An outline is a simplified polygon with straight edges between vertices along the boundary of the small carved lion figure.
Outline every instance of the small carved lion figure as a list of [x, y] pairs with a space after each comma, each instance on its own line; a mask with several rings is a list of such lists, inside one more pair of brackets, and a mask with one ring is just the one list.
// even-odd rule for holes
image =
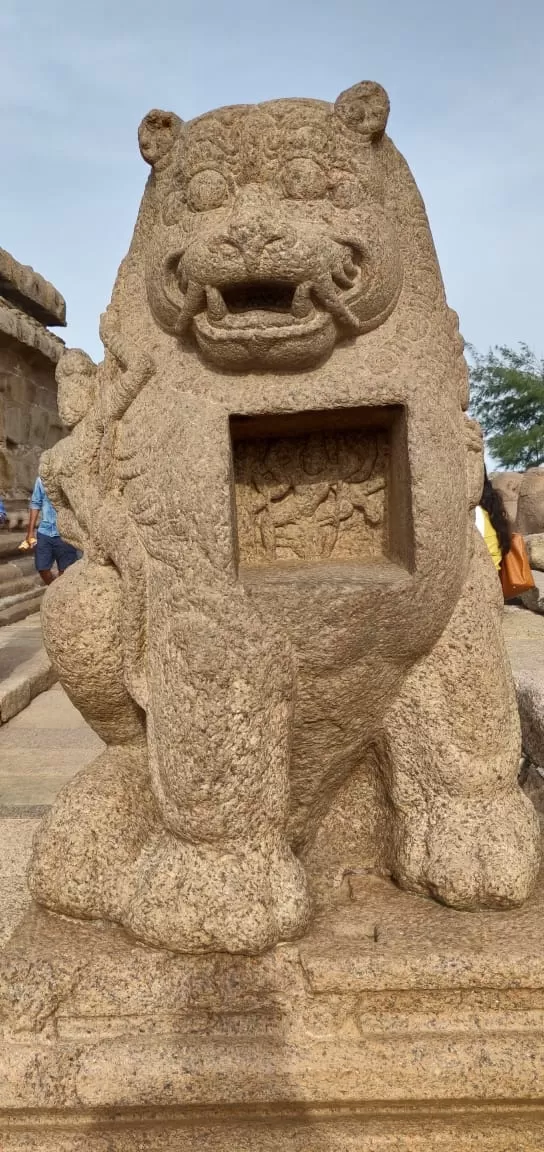
[[538, 871], [539, 843], [536, 813], [517, 785], [519, 734], [516, 705], [502, 639], [500, 586], [472, 518], [482, 485], [482, 436], [466, 415], [469, 387], [456, 316], [448, 308], [423, 204], [409, 170], [385, 132], [389, 103], [381, 86], [366, 81], [341, 94], [335, 103], [291, 99], [221, 109], [185, 124], [172, 112], [151, 111], [139, 128], [140, 149], [151, 170], [131, 244], [100, 327], [106, 356], [98, 368], [73, 351], [59, 365], [59, 386], [69, 434], [44, 460], [45, 483], [60, 509], [64, 530], [86, 553], [46, 594], [42, 616], [47, 647], [65, 689], [106, 744], [103, 754], [63, 789], [36, 836], [29, 883], [36, 900], [58, 913], [112, 920], [151, 945], [188, 952], [258, 952], [300, 934], [345, 871], [363, 866], [384, 868], [399, 885], [459, 908], [508, 907], [526, 899]]

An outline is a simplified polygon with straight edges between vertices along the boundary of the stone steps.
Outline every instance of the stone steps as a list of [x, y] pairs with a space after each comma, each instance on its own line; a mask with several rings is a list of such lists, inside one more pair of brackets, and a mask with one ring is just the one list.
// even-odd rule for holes
[[13, 627], [0, 628], [0, 726], [27, 706], [31, 699], [51, 685], [55, 678], [48, 658], [43, 646], [40, 622], [38, 618], [30, 617], [15, 623]]
[[39, 612], [41, 607], [41, 603], [45, 591], [45, 587], [37, 589], [31, 594], [3, 607], [0, 599], [0, 628], [10, 625], [25, 619], [32, 614]]
[[3, 530], [0, 534], [0, 627], [16, 623], [39, 610], [45, 589], [35, 569], [34, 553], [30, 551], [24, 552], [19, 551], [19, 546], [26, 530], [24, 522], [19, 530], [14, 532]]
[[4, 607], [4, 602], [18, 596], [25, 595], [39, 587], [40, 579], [37, 573], [27, 576], [22, 574], [10, 580], [0, 582], [0, 607]]

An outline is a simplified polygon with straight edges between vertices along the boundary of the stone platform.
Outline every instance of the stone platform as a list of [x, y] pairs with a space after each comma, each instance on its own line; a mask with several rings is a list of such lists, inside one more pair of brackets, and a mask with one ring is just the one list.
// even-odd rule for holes
[[30, 909], [3, 954], [0, 971], [5, 1032], [0, 1058], [0, 1146], [3, 1152], [278, 1152], [378, 1152], [484, 1149], [488, 1152], [542, 1152], [544, 1128], [544, 880], [525, 908], [509, 913], [459, 913], [398, 891], [385, 877], [349, 875], [337, 895], [338, 904], [319, 919], [303, 942], [279, 947], [263, 958], [187, 957], [143, 947], [110, 925], [77, 923]]
[[[25, 619], [4, 627], [0, 628], [0, 725], [4, 725], [29, 705], [32, 699], [52, 686], [56, 677], [43, 645], [39, 615], [33, 614]], [[0, 783], [0, 805], [2, 802], [2, 788]], [[15, 769], [12, 762], [9, 767], [11, 772]], [[0, 740], [0, 763], [2, 755]]]

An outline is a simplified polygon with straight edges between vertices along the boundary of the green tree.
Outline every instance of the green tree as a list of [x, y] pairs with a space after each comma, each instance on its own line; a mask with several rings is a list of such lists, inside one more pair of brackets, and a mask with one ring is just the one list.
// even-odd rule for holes
[[470, 357], [471, 413], [481, 424], [491, 454], [503, 468], [523, 470], [544, 463], [544, 360], [539, 360], [526, 344], [520, 343], [518, 350], [497, 345], [484, 356], [469, 345], [467, 349]]

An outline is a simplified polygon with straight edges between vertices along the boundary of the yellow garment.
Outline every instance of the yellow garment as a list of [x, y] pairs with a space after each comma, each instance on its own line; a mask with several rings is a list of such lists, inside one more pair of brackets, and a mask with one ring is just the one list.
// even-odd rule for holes
[[494, 564], [497, 571], [499, 571], [502, 561], [502, 555], [500, 547], [498, 535], [493, 527], [488, 513], [480, 505], [476, 510], [476, 525], [484, 539]]

